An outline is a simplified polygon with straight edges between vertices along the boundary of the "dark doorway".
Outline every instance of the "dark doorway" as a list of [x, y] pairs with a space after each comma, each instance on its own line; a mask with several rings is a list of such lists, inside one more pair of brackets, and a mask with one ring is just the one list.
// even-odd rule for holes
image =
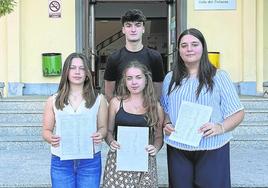
[[141, 9], [147, 18], [147, 21], [145, 25], [145, 32], [143, 38], [143, 44], [151, 48], [158, 50], [162, 55], [166, 71], [169, 70], [171, 64], [174, 59], [172, 53], [175, 47], [176, 33], [176, 1], [170, 0], [160, 0], [156, 1], [148, 0], [130, 1], [123, 0], [119, 1], [101, 0], [89, 0], [81, 2], [80, 7], [83, 7], [83, 21], [78, 27], [82, 28], [82, 40], [78, 41], [78, 46], [82, 43], [82, 52], [86, 54], [91, 60], [91, 67], [95, 80], [95, 84], [99, 89], [103, 89], [103, 75], [106, 65], [106, 60], [109, 55], [118, 49], [123, 47], [125, 44], [125, 39], [121, 31], [122, 26], [120, 20], [121, 16], [129, 9]]

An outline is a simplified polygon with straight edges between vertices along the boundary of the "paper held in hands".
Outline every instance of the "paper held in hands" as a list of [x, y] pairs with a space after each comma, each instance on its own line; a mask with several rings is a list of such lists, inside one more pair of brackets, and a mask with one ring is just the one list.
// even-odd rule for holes
[[57, 133], [61, 138], [59, 150], [60, 150], [60, 158], [61, 160], [84, 159], [89, 159], [94, 157], [93, 147], [93, 140], [89, 138], [95, 131], [96, 133], [96, 127], [92, 126], [91, 122], [89, 121], [90, 117], [83, 115], [64, 115], [66, 116], [59, 117], [58, 126], [57, 124], [56, 131]]
[[198, 130], [201, 126], [209, 121], [212, 111], [212, 107], [207, 106], [194, 103], [185, 101], [182, 101], [175, 126], [175, 131], [170, 135], [169, 139], [173, 140], [177, 142], [185, 144], [196, 147], [198, 146], [202, 137], [202, 133], [199, 133]]
[[120, 148], [117, 152], [117, 165], [116, 170], [119, 171], [142, 171], [147, 172], [148, 170], [148, 153], [145, 149], [145, 148], [149, 143], [149, 127], [142, 127], [118, 126], [118, 131], [117, 140], [120, 144]]

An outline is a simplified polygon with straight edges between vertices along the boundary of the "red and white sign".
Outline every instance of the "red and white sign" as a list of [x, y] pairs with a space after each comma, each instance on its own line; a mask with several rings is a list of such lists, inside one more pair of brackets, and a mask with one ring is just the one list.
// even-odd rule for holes
[[61, 5], [61, 0], [48, 0], [48, 6], [49, 18], [61, 18], [61, 9], [62, 3]]

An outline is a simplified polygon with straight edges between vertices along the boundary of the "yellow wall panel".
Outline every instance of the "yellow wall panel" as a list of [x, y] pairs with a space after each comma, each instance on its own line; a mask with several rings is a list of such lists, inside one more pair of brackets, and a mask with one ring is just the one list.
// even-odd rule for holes
[[22, 82], [33, 83], [53, 83], [59, 81], [59, 77], [43, 77], [42, 72], [42, 53], [53, 52], [57, 52], [62, 53], [62, 62], [68, 54], [75, 51], [75, 1], [61, 1], [61, 18], [49, 18], [48, 13], [48, 1], [25, 0], [21, 2], [21, 51], [22, 57], [21, 61], [22, 67]]
[[237, 5], [236, 10], [194, 10], [194, 1], [187, 1], [187, 28], [193, 27], [199, 29], [204, 35], [206, 39], [209, 51], [220, 51], [220, 60], [221, 68], [227, 70], [234, 81], [242, 81], [242, 75], [241, 71], [242, 67], [242, 56], [241, 52], [242, 48], [242, 39], [241, 35], [242, 31], [241, 19], [241, 1], [237, 0]]
[[264, 32], [264, 68], [263, 66], [264, 70], [264, 81], [268, 82], [268, 10], [267, 12], [268, 8], [268, 1], [266, 0], [265, 0], [263, 4], [264, 20], [263, 18], [264, 29], [263, 34]]

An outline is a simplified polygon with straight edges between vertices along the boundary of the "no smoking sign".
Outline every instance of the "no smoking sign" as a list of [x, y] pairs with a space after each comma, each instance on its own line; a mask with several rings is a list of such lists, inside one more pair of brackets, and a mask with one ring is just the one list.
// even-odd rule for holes
[[52, 18], [61, 18], [61, 0], [48, 0], [48, 5], [49, 17]]

